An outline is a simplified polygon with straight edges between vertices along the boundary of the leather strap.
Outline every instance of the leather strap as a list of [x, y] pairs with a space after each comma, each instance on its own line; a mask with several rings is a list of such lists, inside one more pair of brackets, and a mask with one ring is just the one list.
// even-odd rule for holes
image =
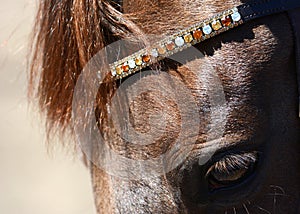
[[[293, 28], [295, 45], [294, 44], [295, 48], [296, 66], [297, 78], [298, 82], [299, 100], [299, 118], [300, 116], [300, 8], [296, 9], [288, 11], [288, 14], [290, 18], [291, 24]], [[300, 0], [299, 1], [300, 3]]]
[[284, 12], [291, 10], [291, 9], [300, 8], [300, 0], [254, 0], [241, 5], [237, 7], [245, 22], [255, 19], [273, 14]]

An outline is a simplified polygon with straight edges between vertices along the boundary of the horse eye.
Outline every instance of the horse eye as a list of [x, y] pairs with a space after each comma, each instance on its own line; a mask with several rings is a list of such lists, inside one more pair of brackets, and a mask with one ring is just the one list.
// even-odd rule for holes
[[216, 162], [209, 168], [205, 176], [209, 184], [210, 190], [215, 190], [219, 188], [229, 187], [240, 183], [250, 176], [253, 173], [254, 167], [258, 159], [257, 151], [256, 152], [248, 153], [228, 155]]

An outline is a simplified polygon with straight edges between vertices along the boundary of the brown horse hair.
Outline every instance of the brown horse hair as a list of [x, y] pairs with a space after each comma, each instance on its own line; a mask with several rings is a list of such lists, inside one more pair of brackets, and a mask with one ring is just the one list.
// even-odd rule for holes
[[[107, 45], [131, 33], [137, 36], [142, 35], [138, 27], [130, 20], [131, 14], [122, 14], [113, 3], [108, 0], [51, 0], [49, 1], [40, 1], [33, 32], [29, 60], [29, 98], [37, 101], [42, 114], [45, 115], [48, 138], [53, 134], [58, 134], [58, 136], [64, 136], [67, 132], [72, 131], [72, 125], [70, 122], [72, 107], [72, 99], [75, 85], [82, 70], [91, 58], [100, 50]], [[111, 85], [107, 87], [115, 87]], [[100, 101], [100, 105], [104, 104]]]

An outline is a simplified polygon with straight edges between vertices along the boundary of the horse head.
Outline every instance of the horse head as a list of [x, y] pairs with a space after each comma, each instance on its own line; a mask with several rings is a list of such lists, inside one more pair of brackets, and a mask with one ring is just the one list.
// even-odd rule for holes
[[[96, 143], [84, 142], [88, 147], [84, 155], [91, 173], [96, 206], [99, 213], [285, 213], [299, 213], [300, 187], [299, 155], [300, 147], [300, 122], [298, 116], [298, 88], [296, 72], [295, 40], [291, 23], [287, 13], [281, 12], [253, 20], [189, 47], [152, 65], [152, 72], [138, 72], [120, 80], [106, 81], [113, 76], [109, 73], [104, 82], [97, 86], [97, 91], [91, 114], [95, 119], [94, 127], [104, 137], [100, 140], [108, 145], [106, 149], [124, 157], [123, 161], [113, 163], [113, 159], [97, 145], [100, 141], [88, 138]], [[40, 6], [33, 52], [30, 83], [33, 90], [36, 85], [41, 108], [45, 111], [51, 132], [55, 126], [61, 133], [69, 128], [75, 136], [73, 127], [79, 124], [83, 131], [88, 127], [85, 115], [81, 117], [80, 123], [72, 124], [72, 114], [76, 85], [81, 78], [82, 72], [97, 53], [121, 38], [130, 36], [130, 42], [135, 45], [134, 38], [141, 38], [145, 47], [177, 33], [202, 20], [206, 20], [229, 9], [248, 2], [243, 0], [213, 0], [195, 1], [181, 0], [133, 1], [125, 0], [121, 2], [98, 0], [75, 1], [64, 0], [48, 2], [42, 1]], [[155, 166], [156, 161], [161, 154], [167, 154], [159, 162], [158, 173], [153, 173], [151, 166]], [[171, 51], [176, 45], [180, 46], [180, 40], [165, 47], [165, 51]], [[125, 43], [121, 50], [111, 52], [128, 52], [131, 46]], [[191, 32], [184, 42], [197, 38]], [[130, 129], [142, 136], [130, 136]], [[130, 65], [126, 64], [122, 68], [125, 72]], [[120, 124], [111, 125], [111, 120]], [[82, 96], [76, 96], [80, 103]], [[117, 99], [112, 99], [117, 94]]]

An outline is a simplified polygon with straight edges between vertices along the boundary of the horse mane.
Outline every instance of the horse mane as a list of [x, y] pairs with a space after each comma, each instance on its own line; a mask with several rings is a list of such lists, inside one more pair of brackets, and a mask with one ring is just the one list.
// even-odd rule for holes
[[66, 134], [66, 130], [72, 130], [72, 125], [70, 121], [72, 109], [72, 101], [74, 88], [77, 80], [82, 70], [89, 60], [100, 50], [107, 45], [130, 33], [140, 34], [133, 22], [129, 20], [130, 15], [125, 15], [118, 11], [116, 4], [107, 0], [52, 0], [50, 1], [40, 1], [33, 32], [30, 51], [29, 74], [29, 95], [30, 99], [36, 99], [42, 114], [45, 115], [48, 138], [54, 133], [58, 133], [60, 136]]

